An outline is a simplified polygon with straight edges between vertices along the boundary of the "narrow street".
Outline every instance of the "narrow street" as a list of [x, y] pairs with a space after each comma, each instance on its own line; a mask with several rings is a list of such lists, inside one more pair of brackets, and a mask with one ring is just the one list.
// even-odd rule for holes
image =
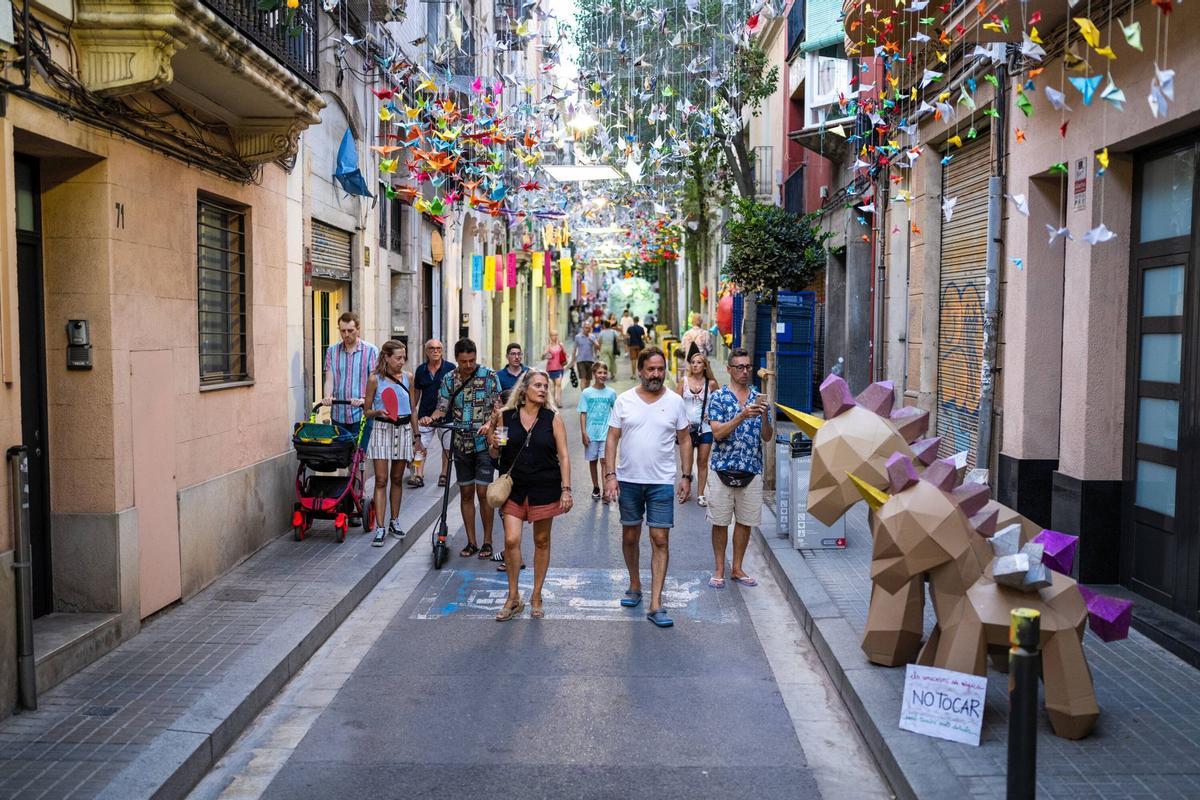
[[[572, 481], [580, 498], [573, 512], [555, 521], [543, 621], [523, 616], [503, 625], [492, 619], [505, 594], [504, 576], [489, 562], [456, 556], [465, 540], [453, 497], [451, 527], [456, 533], [452, 559], [441, 571], [432, 571], [428, 546], [419, 540], [190, 795], [194, 800], [266, 798], [513, 796], [556, 798], [700, 798], [735, 792], [761, 798], [890, 798], [857, 730], [753, 544], [746, 569], [761, 582], [757, 588], [710, 589], [711, 552], [704, 512], [693, 500], [675, 512], [668, 591], [675, 628], [661, 631], [645, 620], [644, 609], [622, 610], [616, 601], [626, 586], [616, 507], [592, 501], [571, 391], [565, 411], [571, 435]], [[642, 550], [644, 579], [648, 586], [649, 543]], [[524, 550], [531, 567], [532, 543], [527, 530]], [[531, 569], [521, 575], [526, 598]], [[350, 546], [368, 546], [361, 533]]]

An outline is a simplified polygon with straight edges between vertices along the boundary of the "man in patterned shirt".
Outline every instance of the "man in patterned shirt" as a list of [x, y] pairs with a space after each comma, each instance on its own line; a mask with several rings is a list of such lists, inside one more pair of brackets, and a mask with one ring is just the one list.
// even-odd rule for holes
[[[379, 356], [378, 348], [360, 338], [361, 325], [358, 317], [354, 312], [348, 311], [341, 314], [338, 320], [338, 326], [341, 342], [329, 346], [325, 354], [324, 367], [325, 376], [323, 402], [330, 408], [331, 420], [356, 432], [362, 417], [366, 385], [370, 373], [375, 369]], [[368, 420], [363, 432], [362, 445], [364, 448], [370, 440], [372, 421]], [[350, 525], [356, 527], [361, 524], [361, 517], [351, 516], [349, 520]], [[332, 405], [334, 399], [350, 401], [350, 405]]]
[[[482, 560], [493, 555], [492, 540], [495, 511], [487, 504], [486, 491], [493, 478], [494, 468], [485, 437], [479, 429], [487, 423], [498, 406], [501, 392], [499, 381], [494, 371], [477, 363], [477, 348], [473, 341], [464, 337], [455, 344], [454, 353], [458, 368], [444, 377], [440, 388], [437, 408], [430, 417], [420, 420], [420, 424], [426, 425], [449, 416], [454, 422], [470, 424], [470, 430], [455, 430], [453, 436], [453, 457], [456, 477], [460, 490], [460, 505], [468, 542], [459, 555], [466, 558], [477, 553]], [[477, 496], [483, 531], [483, 548], [475, 547], [475, 500]]]
[[734, 522], [734, 535], [731, 579], [745, 586], [756, 586], [758, 581], [744, 573], [742, 566], [752, 527], [761, 523], [762, 502], [763, 443], [772, 441], [773, 433], [770, 410], [766, 398], [751, 385], [750, 358], [745, 349], [737, 348], [730, 352], [728, 363], [730, 383], [710, 396], [707, 414], [714, 440], [709, 469], [716, 472], [718, 481], [709, 484], [707, 517], [712, 525], [712, 540], [716, 567], [708, 585], [717, 588], [725, 587], [724, 567], [729, 523]]

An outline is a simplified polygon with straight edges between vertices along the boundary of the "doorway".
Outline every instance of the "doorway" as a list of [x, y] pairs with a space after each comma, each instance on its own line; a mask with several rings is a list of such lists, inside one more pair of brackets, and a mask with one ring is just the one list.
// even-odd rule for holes
[[313, 370], [313, 394], [314, 402], [324, 396], [325, 373], [325, 355], [330, 345], [339, 341], [337, 318], [348, 308], [349, 285], [343, 282], [329, 280], [313, 279]]
[[19, 338], [22, 441], [28, 451], [30, 505], [29, 518], [32, 549], [33, 611], [35, 618], [53, 612], [53, 598], [50, 531], [49, 455], [43, 270], [41, 232], [40, 175], [37, 160], [18, 155], [13, 158], [17, 206], [16, 211]]
[[1123, 505], [1121, 581], [1142, 594], [1194, 620], [1200, 619], [1200, 508], [1190, 501], [1200, 480], [1200, 349], [1200, 282], [1196, 264], [1200, 181], [1200, 142], [1194, 138], [1145, 153], [1136, 163], [1133, 223], [1132, 227], [1125, 464], [1127, 493]]

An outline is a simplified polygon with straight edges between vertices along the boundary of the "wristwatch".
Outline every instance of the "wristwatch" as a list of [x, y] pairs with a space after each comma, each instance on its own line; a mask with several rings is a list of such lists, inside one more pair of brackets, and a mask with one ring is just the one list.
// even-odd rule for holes
[[685, 479], [689, 481], [693, 481], [693, 475], [691, 474], [682, 474], [680, 479]]
[[606, 480], [611, 477], [616, 477], [617, 472], [609, 472], [611, 473], [606, 473], [604, 477], [605, 477]]

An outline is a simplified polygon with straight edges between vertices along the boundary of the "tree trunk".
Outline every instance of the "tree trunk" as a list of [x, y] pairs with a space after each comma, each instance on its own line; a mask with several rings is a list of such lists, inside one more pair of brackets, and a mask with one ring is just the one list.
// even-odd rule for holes
[[743, 296], [742, 346], [748, 352], [753, 369], [757, 370], [757, 355], [755, 351], [755, 345], [757, 330], [757, 309], [756, 294], [747, 291]]

